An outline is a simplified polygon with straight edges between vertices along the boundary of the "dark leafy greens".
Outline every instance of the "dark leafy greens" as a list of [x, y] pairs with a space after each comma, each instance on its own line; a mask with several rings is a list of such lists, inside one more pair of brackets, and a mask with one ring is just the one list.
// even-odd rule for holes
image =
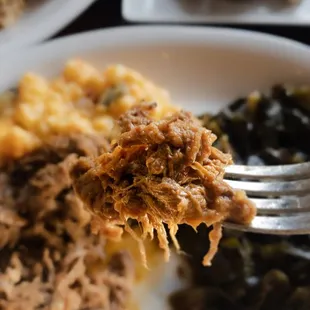
[[[225, 231], [220, 247], [211, 267], [205, 268], [200, 264], [202, 256], [208, 246], [208, 230], [204, 227], [199, 227], [199, 234], [186, 227], [182, 227], [178, 237], [185, 252], [194, 254], [188, 258], [193, 270], [193, 284], [191, 288], [178, 292], [171, 296], [171, 303], [174, 309], [183, 310], [261, 310], [310, 310], [310, 236], [304, 236], [284, 237]], [[276, 164], [287, 164], [310, 160], [310, 144], [308, 140], [310, 133], [310, 87], [292, 88], [288, 86], [278, 85], [272, 88], [269, 96], [258, 93], [253, 93], [246, 98], [238, 99], [217, 115], [204, 115], [202, 119], [206, 127], [213, 130], [219, 137], [217, 147], [225, 151], [231, 151], [236, 163], [265, 165]]]
[[256, 92], [245, 98], [238, 99], [217, 115], [213, 116], [205, 115], [202, 117], [206, 127], [212, 129], [218, 137], [218, 147], [230, 150], [233, 152], [235, 162], [249, 165], [258, 164], [286, 164], [306, 161], [310, 159], [310, 145], [306, 139], [310, 132], [310, 87], [303, 87], [296, 89], [278, 85], [273, 87], [269, 96]]

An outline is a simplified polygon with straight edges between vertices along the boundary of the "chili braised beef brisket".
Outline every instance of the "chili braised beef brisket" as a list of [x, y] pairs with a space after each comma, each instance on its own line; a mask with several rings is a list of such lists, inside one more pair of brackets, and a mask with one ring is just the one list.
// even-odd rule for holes
[[[167, 224], [170, 236], [176, 248], [180, 249], [176, 236], [179, 224], [188, 224], [195, 229], [201, 222], [209, 226], [213, 225], [213, 229], [210, 233], [210, 248], [203, 261], [203, 265], [209, 265], [216, 252], [218, 243], [221, 237], [221, 225], [224, 220], [247, 224], [254, 218], [256, 209], [242, 191], [235, 191], [223, 181], [224, 167], [232, 161], [230, 155], [224, 154], [212, 146], [216, 138], [210, 131], [202, 127], [198, 121], [190, 113], [184, 112], [177, 113], [172, 116], [157, 122], [152, 121], [150, 115], [156, 104], [138, 106], [122, 116], [119, 122], [121, 133], [118, 139], [114, 144], [111, 151], [104, 153], [97, 158], [80, 158], [73, 167], [71, 173], [74, 188], [91, 213], [95, 215], [94, 230], [115, 238], [120, 237], [123, 227], [139, 242], [143, 261], [146, 265], [146, 258], [142, 240], [148, 236], [152, 238], [156, 230], [160, 247], [165, 250], [165, 258], [169, 259], [169, 250], [166, 232], [164, 224]], [[128, 219], [136, 220], [140, 225], [142, 232], [140, 237], [133, 231], [128, 223]]]
[[125, 309], [126, 303], [132, 284], [134, 267], [129, 253], [121, 252], [112, 257], [106, 268], [106, 259], [103, 249], [105, 239], [101, 236], [96, 236], [91, 233], [89, 225], [90, 215], [84, 209], [82, 203], [73, 192], [69, 175], [69, 166], [80, 156], [96, 156], [103, 151], [108, 151], [109, 145], [105, 139], [94, 136], [80, 135], [76, 134], [70, 137], [58, 136], [54, 137], [41, 148], [25, 156], [17, 161], [10, 162], [0, 173], [0, 309], [7, 310], [30, 309], [116, 309]]

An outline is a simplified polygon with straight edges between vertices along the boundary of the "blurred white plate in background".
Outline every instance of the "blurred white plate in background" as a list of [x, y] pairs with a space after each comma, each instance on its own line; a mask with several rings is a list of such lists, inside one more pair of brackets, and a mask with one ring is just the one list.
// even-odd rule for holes
[[7, 28], [0, 30], [0, 55], [10, 51], [15, 51], [24, 46], [42, 41], [56, 33], [68, 24], [96, 0], [37, 0], [27, 6], [25, 11], [21, 17], [15, 24]]
[[123, 0], [122, 9], [123, 16], [126, 20], [134, 22], [168, 22], [201, 23], [222, 23], [245, 24], [268, 24], [291, 25], [310, 25], [310, 0]]

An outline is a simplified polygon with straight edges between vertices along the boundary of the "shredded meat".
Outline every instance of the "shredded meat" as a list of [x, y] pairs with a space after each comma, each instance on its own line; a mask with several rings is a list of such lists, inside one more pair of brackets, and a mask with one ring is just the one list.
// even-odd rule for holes
[[116, 253], [108, 262], [103, 249], [106, 240], [102, 235], [96, 236], [91, 233], [90, 226], [90, 215], [84, 210], [82, 202], [74, 194], [69, 173], [69, 168], [78, 156], [97, 156], [102, 152], [108, 150], [109, 145], [105, 139], [86, 135], [73, 135], [69, 137], [57, 136], [53, 138], [43, 147], [25, 156], [18, 161], [11, 162], [0, 173], [0, 310], [46, 309], [53, 310], [71, 310], [88, 309], [119, 310], [126, 309], [126, 304], [132, 286], [134, 266], [131, 258], [127, 252]]
[[[110, 150], [95, 158], [82, 158], [77, 161], [71, 172], [74, 188], [89, 210], [96, 218], [92, 229], [96, 232], [100, 232], [112, 238], [119, 238], [124, 228], [139, 242], [143, 260], [146, 265], [145, 251], [142, 240], [148, 236], [152, 238], [156, 230], [160, 246], [165, 252], [165, 258], [169, 259], [169, 250], [166, 232], [164, 224], [167, 224], [170, 236], [176, 248], [180, 249], [176, 236], [179, 224], [188, 224], [195, 229], [199, 224], [204, 223], [214, 227], [209, 236], [211, 242], [209, 251], [204, 258], [203, 265], [210, 265], [211, 261], [217, 250], [218, 243], [221, 237], [221, 223], [226, 220], [247, 224], [254, 218], [256, 209], [243, 192], [235, 191], [223, 181], [224, 167], [232, 162], [230, 155], [224, 154], [212, 146], [216, 138], [210, 131], [202, 127], [198, 121], [189, 113], [181, 112], [155, 123], [150, 116], [155, 104], [137, 107], [121, 117], [120, 124], [121, 134]], [[141, 225], [141, 237], [135, 234], [128, 223], [129, 218], [135, 220]]]

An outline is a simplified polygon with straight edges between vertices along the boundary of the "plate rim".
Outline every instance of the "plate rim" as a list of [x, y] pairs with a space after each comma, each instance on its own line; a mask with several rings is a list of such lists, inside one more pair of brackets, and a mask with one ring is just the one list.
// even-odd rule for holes
[[[23, 55], [22, 60], [18, 51], [14, 51], [0, 58], [0, 67], [7, 68], [14, 62], [19, 68], [29, 60], [35, 61], [39, 56], [41, 64], [43, 56], [49, 61], [59, 57], [64, 50], [67, 50], [66, 54], [76, 50], [76, 58], [81, 53], [97, 50], [102, 47], [104, 41], [105, 48], [114, 48], [123, 46], [127, 47], [136, 46], [137, 42], [141, 45], [151, 46], [160, 43], [162, 44], [166, 42], [170, 44], [173, 39], [175, 43], [184, 44], [190, 44], [199, 40], [200, 44], [216, 44], [221, 47], [226, 46], [240, 48], [254, 47], [258, 52], [267, 53], [269, 49], [271, 54], [275, 49], [281, 51], [281, 55], [290, 58], [291, 52], [298, 53], [298, 59], [303, 62], [308, 62], [310, 54], [310, 47], [303, 43], [275, 35], [249, 30], [220, 27], [165, 25], [134, 25], [130, 26], [122, 26], [88, 31], [49, 40], [36, 45], [28, 46], [23, 49]], [[4, 70], [0, 70], [0, 90], [6, 78], [11, 78]], [[82, 46], [79, 42], [83, 41]]]
[[[0, 45], [0, 55], [2, 56], [17, 49], [27, 47], [40, 42], [44, 41], [68, 25], [76, 18], [81, 14], [97, 0], [85, 0], [78, 2], [74, 0], [63, 0], [67, 2], [64, 5], [64, 9], [61, 14], [62, 18], [56, 20], [51, 17], [48, 22], [44, 27], [37, 27], [35, 31], [18, 36], [16, 39], [14, 37], [6, 43]], [[0, 31], [0, 37], [1, 35], [1, 29]], [[40, 10], [40, 8], [37, 9]]]
[[[34, 45], [26, 46], [23, 51], [23, 54], [29, 53], [33, 50], [47, 49], [54, 45], [68, 44], [80, 40], [85, 39], [91, 41], [100, 37], [106, 37], [110, 39], [114, 38], [113, 43], [124, 43], [131, 42], [133, 37], [128, 38], [128, 35], [139, 36], [144, 35], [142, 42], [155, 43], [162, 39], [158, 40], [158, 33], [165, 38], [170, 37], [172, 32], [174, 39], [178, 39], [180, 35], [184, 38], [187, 34], [187, 40], [192, 39], [191, 35], [210, 37], [222, 36], [221, 40], [216, 40], [220, 43], [224, 44], [228, 42], [223, 41], [223, 37], [230, 38], [232, 37], [240, 39], [245, 39], [259, 47], [260, 45], [257, 41], [265, 40], [277, 45], [285, 45], [291, 48], [297, 48], [310, 51], [310, 46], [304, 43], [288, 38], [255, 30], [241, 29], [225, 27], [209, 26], [195, 26], [170, 24], [168, 25], [132, 25], [109, 27], [102, 29], [98, 29], [85, 31], [51, 39]], [[19, 53], [19, 51], [11, 51], [13, 52], [3, 57], [16, 57]], [[84, 43], [82, 46], [82, 50], [87, 48]], [[233, 43], [234, 40], [229, 40], [229, 43]], [[151, 36], [150, 32], [157, 37]], [[1, 56], [0, 63], [2, 61]]]

